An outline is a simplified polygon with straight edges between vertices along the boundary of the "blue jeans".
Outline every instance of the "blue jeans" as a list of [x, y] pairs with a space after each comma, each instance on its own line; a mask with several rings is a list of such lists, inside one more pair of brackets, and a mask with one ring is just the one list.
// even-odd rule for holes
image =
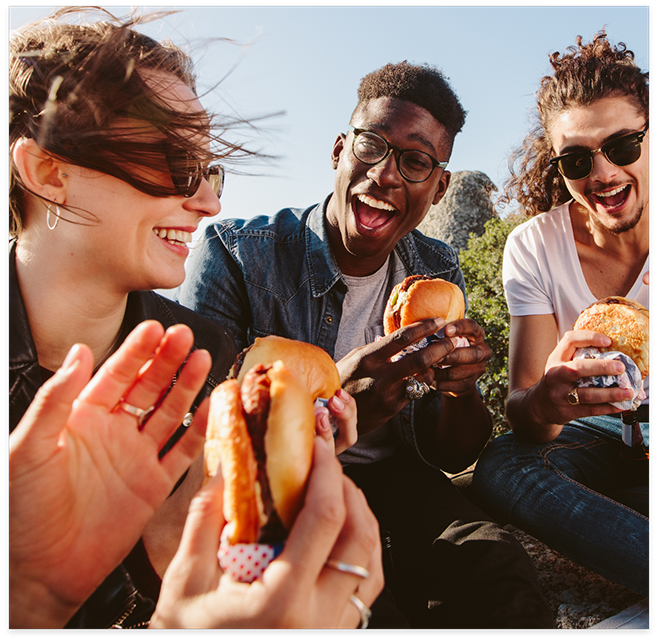
[[[474, 472], [474, 489], [487, 508], [583, 566], [642, 595], [648, 596], [649, 570], [648, 561], [649, 533], [648, 460], [637, 461], [624, 458], [621, 437], [621, 419], [615, 416], [602, 416], [582, 419], [565, 425], [560, 435], [553, 442], [540, 444], [519, 441], [511, 432], [496, 438], [484, 450]], [[648, 447], [649, 422], [641, 424], [645, 443]]]

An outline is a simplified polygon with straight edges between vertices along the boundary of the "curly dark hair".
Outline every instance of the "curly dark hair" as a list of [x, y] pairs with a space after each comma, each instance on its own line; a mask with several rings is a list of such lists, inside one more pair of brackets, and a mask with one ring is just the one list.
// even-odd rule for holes
[[505, 194], [501, 199], [504, 203], [517, 199], [528, 218], [547, 211], [570, 200], [571, 196], [558, 169], [549, 163], [554, 151], [548, 134], [551, 123], [558, 113], [575, 106], [587, 106], [600, 99], [616, 95], [630, 100], [647, 119], [649, 112], [649, 95], [648, 72], [642, 72], [635, 62], [633, 53], [622, 42], [613, 47], [608, 40], [605, 29], [601, 29], [590, 44], [583, 44], [581, 35], [576, 38], [576, 46], [569, 47], [563, 56], [557, 51], [550, 56], [550, 62], [554, 70], [553, 75], [542, 78], [537, 97], [537, 114], [538, 122], [525, 139], [521, 147], [512, 154], [509, 161], [510, 177], [505, 186]]
[[464, 126], [466, 113], [444, 74], [436, 68], [426, 64], [417, 66], [404, 61], [399, 63], [390, 63], [368, 74], [361, 80], [358, 90], [358, 101], [355, 112], [366, 102], [382, 97], [395, 98], [411, 102], [426, 110], [441, 124], [446, 128], [452, 142]]
[[[144, 17], [134, 12], [127, 18], [117, 18], [104, 9], [70, 7], [58, 10], [51, 16], [12, 33], [9, 58], [10, 235], [20, 235], [26, 189], [12, 160], [13, 147], [20, 138], [32, 138], [42, 149], [67, 162], [115, 176], [143, 192], [156, 196], [180, 195], [176, 188], [150, 182], [143, 172], [129, 170], [131, 166], [162, 169], [165, 151], [203, 162], [229, 157], [237, 159], [259, 155], [225, 139], [222, 134], [239, 119], [218, 121], [217, 117], [204, 111], [178, 110], [163, 100], [144, 78], [144, 72], [161, 72], [179, 79], [196, 94], [196, 81], [190, 56], [170, 42], [159, 42], [135, 30], [136, 26], [168, 15], [173, 12], [153, 12]], [[83, 18], [99, 10], [107, 21], [74, 24], [64, 21], [74, 13]], [[157, 131], [159, 136], [148, 139], [134, 135], [141, 131]], [[74, 212], [88, 222], [94, 218], [90, 212]]]

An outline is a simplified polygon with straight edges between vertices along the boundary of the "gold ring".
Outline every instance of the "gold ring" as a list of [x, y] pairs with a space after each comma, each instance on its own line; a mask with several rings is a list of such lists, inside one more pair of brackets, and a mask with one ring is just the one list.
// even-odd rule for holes
[[572, 389], [569, 392], [567, 396], [568, 400], [569, 403], [574, 406], [579, 405], [580, 401], [578, 394], [578, 388], [577, 386]]
[[370, 574], [368, 570], [360, 566], [341, 562], [333, 559], [328, 559], [325, 565], [332, 568], [345, 573], [351, 574], [360, 578], [367, 579], [369, 578]]
[[152, 406], [147, 409], [142, 409], [129, 404], [124, 401], [119, 401], [118, 408], [136, 417], [138, 421], [138, 427], [141, 428], [148, 419], [153, 412], [156, 406]]
[[356, 606], [359, 611], [361, 617], [361, 621], [358, 627], [360, 629], [364, 629], [368, 627], [371, 614], [371, 610], [353, 593], [349, 598], [350, 602]]

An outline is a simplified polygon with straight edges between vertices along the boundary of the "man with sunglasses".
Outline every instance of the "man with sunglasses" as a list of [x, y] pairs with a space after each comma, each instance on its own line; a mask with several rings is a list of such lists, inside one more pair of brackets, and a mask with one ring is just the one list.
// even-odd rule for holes
[[[588, 45], [579, 38], [576, 47], [550, 58], [556, 73], [543, 79], [538, 96], [539, 127], [532, 132], [517, 155], [522, 170], [510, 180], [508, 196], [519, 201], [531, 220], [516, 228], [507, 240], [502, 273], [511, 315], [509, 372], [511, 381], [506, 413], [513, 432], [493, 440], [479, 459], [474, 476], [475, 489], [488, 505], [516, 524], [588, 568], [643, 595], [648, 595], [648, 459], [640, 442], [636, 453], [622, 441], [623, 419], [634, 419], [611, 404], [632, 398], [632, 389], [578, 386], [580, 377], [618, 375], [624, 366], [618, 361], [574, 358], [578, 347], [609, 345], [609, 339], [598, 333], [570, 331], [581, 310], [607, 296], [627, 296], [648, 308], [649, 203], [648, 74], [642, 72], [622, 43], [612, 47], [603, 31]], [[648, 448], [648, 376], [644, 382], [645, 398], [636, 417]]]
[[[468, 318], [447, 326], [443, 337], [397, 361], [397, 353], [442, 329], [444, 319], [428, 319], [384, 338], [383, 313], [391, 289], [408, 275], [417, 274], [445, 278], [466, 291], [456, 252], [441, 241], [430, 239], [415, 230], [433, 204], [440, 202], [448, 187], [450, 174], [446, 169], [455, 137], [464, 124], [465, 112], [443, 75], [434, 68], [403, 63], [383, 67], [363, 78], [348, 130], [335, 139], [330, 160], [336, 172], [334, 192], [321, 203], [305, 209], [284, 209], [268, 219], [224, 220], [208, 228], [204, 241], [192, 257], [179, 301], [220, 322], [243, 349], [258, 336], [277, 334], [319, 345], [336, 359], [344, 388], [358, 401], [358, 442], [340, 456], [346, 473], [363, 490], [383, 532], [387, 589], [373, 607], [372, 627], [551, 628], [553, 618], [541, 594], [532, 563], [516, 539], [465, 498], [442, 471], [459, 472], [473, 463], [491, 435], [492, 421], [475, 384], [491, 356], [481, 327]], [[392, 594], [406, 621], [385, 601]], [[456, 336], [466, 337], [469, 346], [455, 349]]]

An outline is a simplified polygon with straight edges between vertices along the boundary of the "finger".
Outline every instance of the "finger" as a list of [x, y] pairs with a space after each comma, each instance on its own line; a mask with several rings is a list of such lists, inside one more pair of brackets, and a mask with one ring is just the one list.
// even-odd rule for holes
[[64, 428], [72, 410], [72, 405], [90, 379], [93, 365], [93, 357], [90, 349], [85, 345], [77, 344], [72, 347], [62, 365], [54, 375], [41, 387], [16, 428], [9, 439], [15, 443], [21, 440], [34, 431], [38, 431], [40, 439], [57, 439]]
[[223, 507], [223, 480], [220, 473], [209, 480], [191, 501], [180, 545], [163, 582], [170, 583], [175, 580], [180, 583], [181, 596], [202, 594], [216, 588], [221, 574], [217, 558], [220, 541], [220, 535], [225, 523], [222, 511]]
[[143, 428], [144, 433], [149, 435], [161, 448], [181, 423], [204, 384], [212, 363], [210, 355], [206, 350], [195, 350], [190, 356], [187, 362], [180, 372], [175, 384], [145, 424]]
[[358, 440], [357, 423], [357, 413], [356, 402], [349, 393], [340, 388], [337, 393], [329, 400], [328, 405], [338, 424], [338, 434], [335, 443], [336, 454], [338, 454], [344, 451], [353, 445]]
[[167, 329], [152, 359], [147, 362], [130, 388], [124, 393], [123, 397], [126, 402], [139, 408], [144, 409], [157, 404], [169, 387], [176, 374], [187, 358], [193, 346], [194, 337], [191, 329], [184, 325], [175, 325]]
[[607, 336], [601, 333], [583, 330], [567, 331], [559, 342], [551, 357], [558, 358], [562, 361], [568, 361], [572, 360], [575, 350], [580, 347], [608, 347], [611, 343], [611, 339]]
[[[288, 570], [285, 578], [294, 579], [304, 590], [310, 590], [314, 585], [339, 534], [345, 520], [345, 506], [342, 479], [343, 475], [341, 466], [327, 443], [321, 437], [316, 437], [314, 443], [313, 461], [304, 504], [289, 534], [284, 550], [278, 559], [273, 562], [268, 570], [283, 572], [282, 565]], [[277, 567], [277, 560], [284, 562]]]
[[80, 396], [81, 400], [104, 407], [110, 410], [114, 408], [118, 401], [135, 381], [141, 368], [151, 359], [164, 333], [164, 328], [156, 321], [150, 320], [141, 323], [131, 332], [117, 351], [103, 364], [98, 373]]
[[199, 406], [194, 415], [192, 422], [185, 432], [172, 448], [165, 454], [161, 460], [161, 464], [171, 479], [178, 479], [202, 451], [205, 440], [209, 406], [209, 396]]
[[[350, 479], [344, 477], [343, 486], [346, 509], [346, 517], [344, 525], [330, 555], [333, 560], [362, 568], [370, 572], [370, 566], [373, 556], [373, 550], [379, 550], [381, 556], [379, 529], [378, 522], [370, 510], [364, 495], [362, 491], [358, 489]], [[363, 583], [368, 580], [346, 572], [325, 565], [320, 582], [329, 594], [335, 595], [339, 603], [350, 596]]]
[[434, 318], [417, 322], [395, 331], [376, 343], [377, 347], [377, 353], [382, 361], [386, 361], [407, 347], [419, 341], [423, 338], [433, 335], [444, 326], [445, 322], [443, 318]]

